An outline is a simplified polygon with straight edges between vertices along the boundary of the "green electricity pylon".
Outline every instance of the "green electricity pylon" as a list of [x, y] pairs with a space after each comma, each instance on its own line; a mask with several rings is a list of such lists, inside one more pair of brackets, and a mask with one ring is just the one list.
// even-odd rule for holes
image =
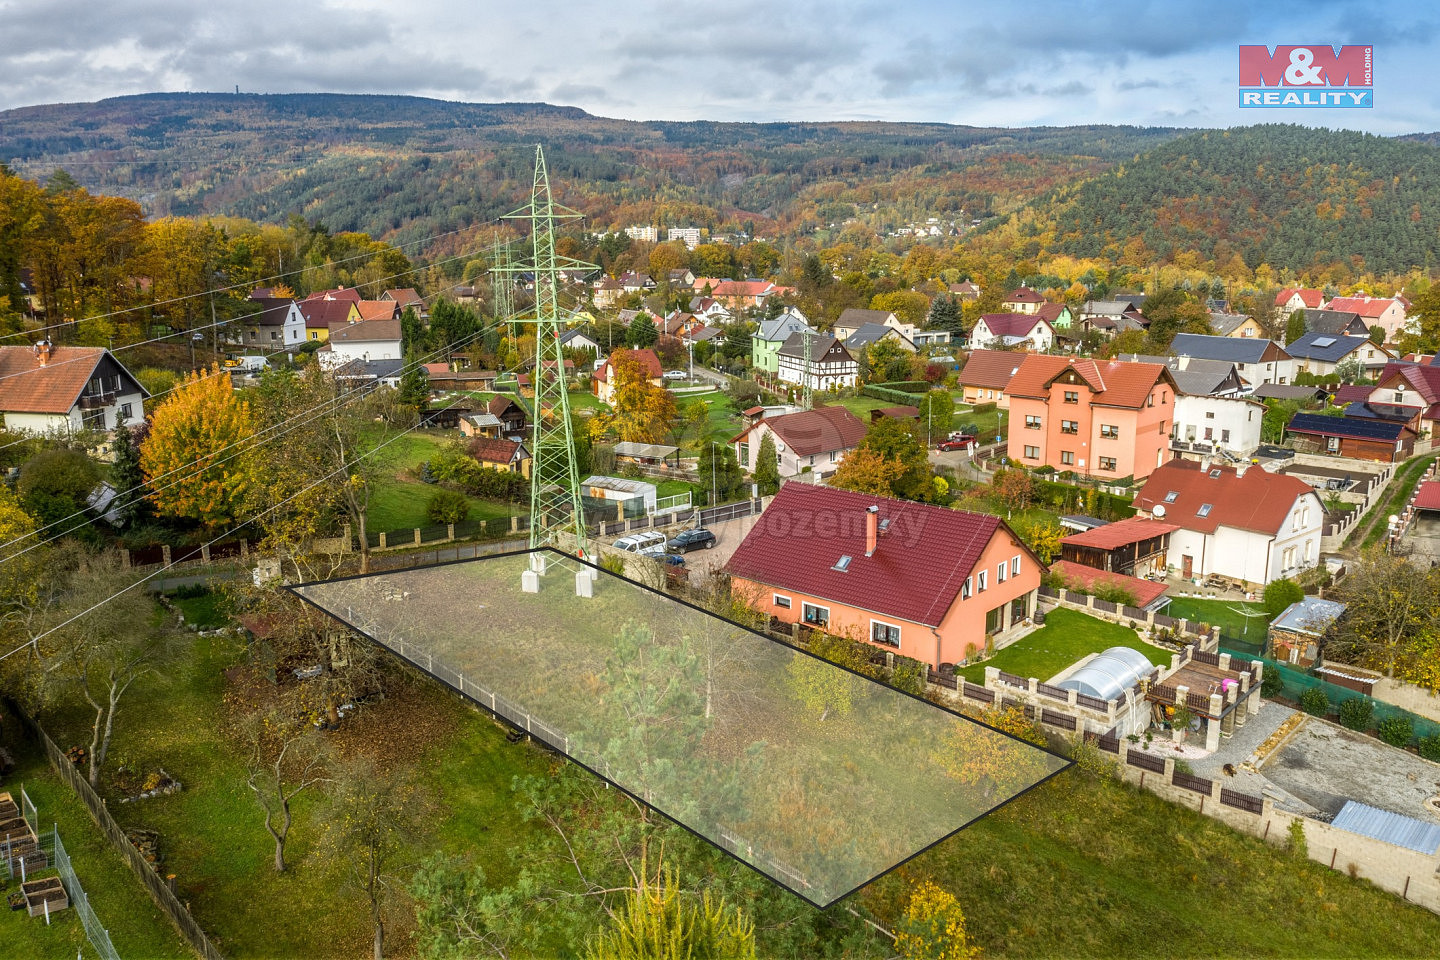
[[560, 306], [558, 273], [561, 267], [594, 267], [555, 254], [555, 225], [558, 220], [578, 219], [581, 214], [553, 202], [542, 148], [537, 145], [532, 196], [527, 205], [507, 216], [513, 219], [529, 221], [533, 256], [529, 263], [509, 263], [507, 270], [533, 272], [535, 292], [534, 314], [517, 317], [519, 323], [534, 323], [536, 346], [532, 382], [534, 386], [530, 537], [530, 548], [555, 547], [588, 560], [589, 555], [560, 337], [571, 314]]
[[497, 238], [492, 247], [491, 269], [492, 297], [492, 313], [496, 325], [508, 324], [512, 343], [515, 338], [513, 318], [514, 310], [514, 273], [510, 268], [511, 251], [508, 243], [502, 246]]

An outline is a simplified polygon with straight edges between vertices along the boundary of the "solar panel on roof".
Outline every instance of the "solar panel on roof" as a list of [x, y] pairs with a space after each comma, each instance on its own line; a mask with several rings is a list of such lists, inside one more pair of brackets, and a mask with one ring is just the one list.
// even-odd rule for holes
[[1320, 433], [1353, 438], [1386, 441], [1394, 441], [1400, 436], [1405, 424], [1399, 422], [1375, 419], [1367, 420], [1349, 417], [1334, 417], [1317, 414], [1295, 414], [1288, 428], [1293, 431]]
[[1313, 346], [1323, 348], [1329, 347], [1337, 343], [1336, 338], [1326, 336], [1317, 338], [1313, 342]]

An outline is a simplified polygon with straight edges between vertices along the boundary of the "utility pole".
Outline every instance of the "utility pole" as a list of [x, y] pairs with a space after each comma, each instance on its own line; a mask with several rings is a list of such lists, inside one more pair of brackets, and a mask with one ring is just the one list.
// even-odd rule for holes
[[560, 337], [566, 318], [559, 307], [559, 267], [594, 267], [555, 254], [555, 221], [580, 217], [578, 213], [553, 202], [542, 148], [537, 144], [532, 194], [529, 204], [507, 216], [530, 222], [532, 258], [529, 263], [508, 265], [508, 269], [528, 269], [535, 276], [535, 302], [532, 316], [517, 317], [515, 322], [535, 324], [534, 400], [532, 442], [530, 548], [550, 547], [569, 552], [562, 537], [573, 537], [575, 556], [590, 559], [588, 547]]
[[804, 363], [802, 377], [803, 385], [802, 402], [804, 411], [813, 409], [812, 368], [812, 332], [807, 326], [802, 333], [804, 348]]

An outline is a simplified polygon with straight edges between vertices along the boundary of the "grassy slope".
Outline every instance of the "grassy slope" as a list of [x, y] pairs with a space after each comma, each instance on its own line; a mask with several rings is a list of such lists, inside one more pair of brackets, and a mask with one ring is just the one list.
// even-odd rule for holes
[[958, 672], [974, 684], [983, 682], [985, 667], [993, 666], [1012, 674], [1046, 680], [1083, 656], [1115, 646], [1126, 646], [1140, 651], [1156, 664], [1169, 663], [1171, 654], [1157, 647], [1141, 642], [1135, 631], [1121, 625], [1102, 621], [1076, 611], [1060, 608], [1047, 613], [1045, 626], [1002, 650], [989, 660], [968, 667]]

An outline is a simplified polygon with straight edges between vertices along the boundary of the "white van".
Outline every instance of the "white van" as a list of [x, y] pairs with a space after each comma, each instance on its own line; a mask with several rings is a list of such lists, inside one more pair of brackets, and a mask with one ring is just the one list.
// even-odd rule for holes
[[664, 535], [655, 531], [650, 531], [624, 536], [613, 543], [615, 549], [635, 553], [639, 553], [647, 549], [659, 546], [663, 548], [667, 541]]

